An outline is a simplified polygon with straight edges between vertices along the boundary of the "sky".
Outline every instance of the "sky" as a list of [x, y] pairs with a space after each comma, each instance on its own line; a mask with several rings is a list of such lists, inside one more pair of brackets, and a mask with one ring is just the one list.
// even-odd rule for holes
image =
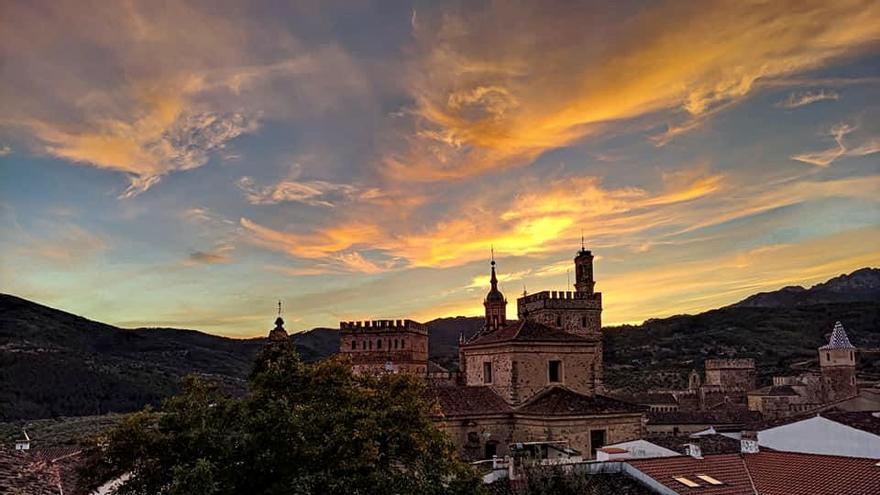
[[603, 324], [611, 325], [716, 308], [783, 285], [808, 285], [866, 266], [880, 266], [880, 7], [877, 1], [527, 2], [343, 1], [0, 1], [0, 290], [117, 326], [186, 327], [239, 338], [266, 334], [282, 299], [288, 331], [337, 326], [340, 320], [480, 315], [488, 286], [490, 245], [494, 250], [510, 317], [522, 291], [565, 290], [582, 235], [595, 256], [596, 288], [604, 294]]

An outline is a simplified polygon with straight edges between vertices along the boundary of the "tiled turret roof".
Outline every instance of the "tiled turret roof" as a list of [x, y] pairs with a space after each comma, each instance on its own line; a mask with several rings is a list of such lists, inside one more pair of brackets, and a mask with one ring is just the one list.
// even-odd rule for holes
[[819, 348], [822, 350], [841, 349], [856, 349], [850, 342], [842, 324], [838, 321], [835, 325], [828, 344]]

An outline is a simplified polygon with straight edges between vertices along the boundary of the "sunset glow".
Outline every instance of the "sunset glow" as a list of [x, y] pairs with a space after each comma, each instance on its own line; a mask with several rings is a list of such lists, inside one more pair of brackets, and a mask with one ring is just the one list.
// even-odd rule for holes
[[283, 300], [288, 331], [335, 326], [342, 320], [480, 315], [488, 281], [490, 246], [494, 246], [502, 292], [512, 301], [525, 290], [570, 290], [568, 271], [583, 236], [596, 257], [596, 289], [605, 295], [604, 325], [718, 308], [760, 291], [812, 284], [880, 261], [880, 1], [797, 2], [589, 2], [549, 6], [542, 2], [313, 2], [298, 6], [241, 2], [4, 2], [0, 9], [0, 227], [0, 275], [2, 291], [119, 326], [181, 327], [241, 338], [267, 334], [278, 299]]

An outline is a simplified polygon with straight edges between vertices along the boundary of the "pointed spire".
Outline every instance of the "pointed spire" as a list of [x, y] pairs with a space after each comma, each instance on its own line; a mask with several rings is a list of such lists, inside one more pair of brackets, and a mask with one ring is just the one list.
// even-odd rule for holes
[[491, 247], [490, 276], [490, 290], [486, 297], [486, 301], [504, 301], [503, 295], [498, 288], [498, 281], [496, 273], [496, 263], [494, 257], [494, 246]]
[[280, 300], [278, 302], [278, 315], [275, 321], [275, 328], [269, 332], [269, 338], [273, 340], [277, 339], [280, 340], [285, 340], [289, 337], [284, 327], [284, 321], [281, 315], [282, 313], [282, 304]]
[[828, 344], [819, 348], [822, 350], [841, 349], [856, 349], [849, 340], [845, 330], [840, 321], [837, 321], [834, 327]]

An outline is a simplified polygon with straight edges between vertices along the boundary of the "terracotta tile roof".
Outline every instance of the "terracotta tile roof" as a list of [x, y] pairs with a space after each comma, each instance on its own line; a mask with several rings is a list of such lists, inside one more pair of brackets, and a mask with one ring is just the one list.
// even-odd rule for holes
[[527, 402], [515, 409], [518, 413], [548, 415], [582, 415], [628, 413], [639, 413], [644, 411], [643, 407], [601, 395], [588, 396], [580, 394], [562, 386], [555, 386], [548, 388], [537, 394]]
[[467, 346], [509, 342], [596, 342], [596, 339], [578, 335], [551, 327], [529, 319], [512, 322], [506, 326], [494, 331], [480, 333], [462, 346]]
[[740, 441], [718, 434], [708, 434], [710, 435], [690, 436], [686, 435], [680, 436], [662, 436], [650, 437], [643, 439], [659, 446], [684, 454], [685, 452], [684, 445], [690, 443], [698, 445], [703, 455], [726, 454], [739, 453], [741, 449]]
[[[681, 495], [701, 494], [710, 495], [792, 495], [864, 495], [880, 493], [880, 467], [876, 466], [876, 460], [857, 458], [785, 452], [762, 452], [755, 454], [735, 454], [711, 455], [698, 459], [688, 456], [647, 459], [628, 461], [631, 466]], [[673, 478], [682, 477], [700, 485], [698, 487], [688, 487]], [[705, 475], [720, 481], [723, 485], [714, 485], [696, 476]]]
[[822, 417], [848, 426], [875, 434], [880, 436], [880, 412], [863, 411], [859, 412], [830, 411], [819, 413]]
[[448, 417], [452, 416], [492, 414], [502, 414], [512, 412], [512, 408], [496, 393], [489, 386], [449, 386], [445, 387], [432, 387], [427, 390], [428, 398], [436, 399], [442, 409], [443, 415]]
[[668, 412], [648, 411], [647, 416], [648, 424], [698, 424], [719, 425], [746, 424], [756, 422], [760, 420], [762, 416], [760, 412], [742, 409], [732, 410], [694, 411], [682, 411]]

